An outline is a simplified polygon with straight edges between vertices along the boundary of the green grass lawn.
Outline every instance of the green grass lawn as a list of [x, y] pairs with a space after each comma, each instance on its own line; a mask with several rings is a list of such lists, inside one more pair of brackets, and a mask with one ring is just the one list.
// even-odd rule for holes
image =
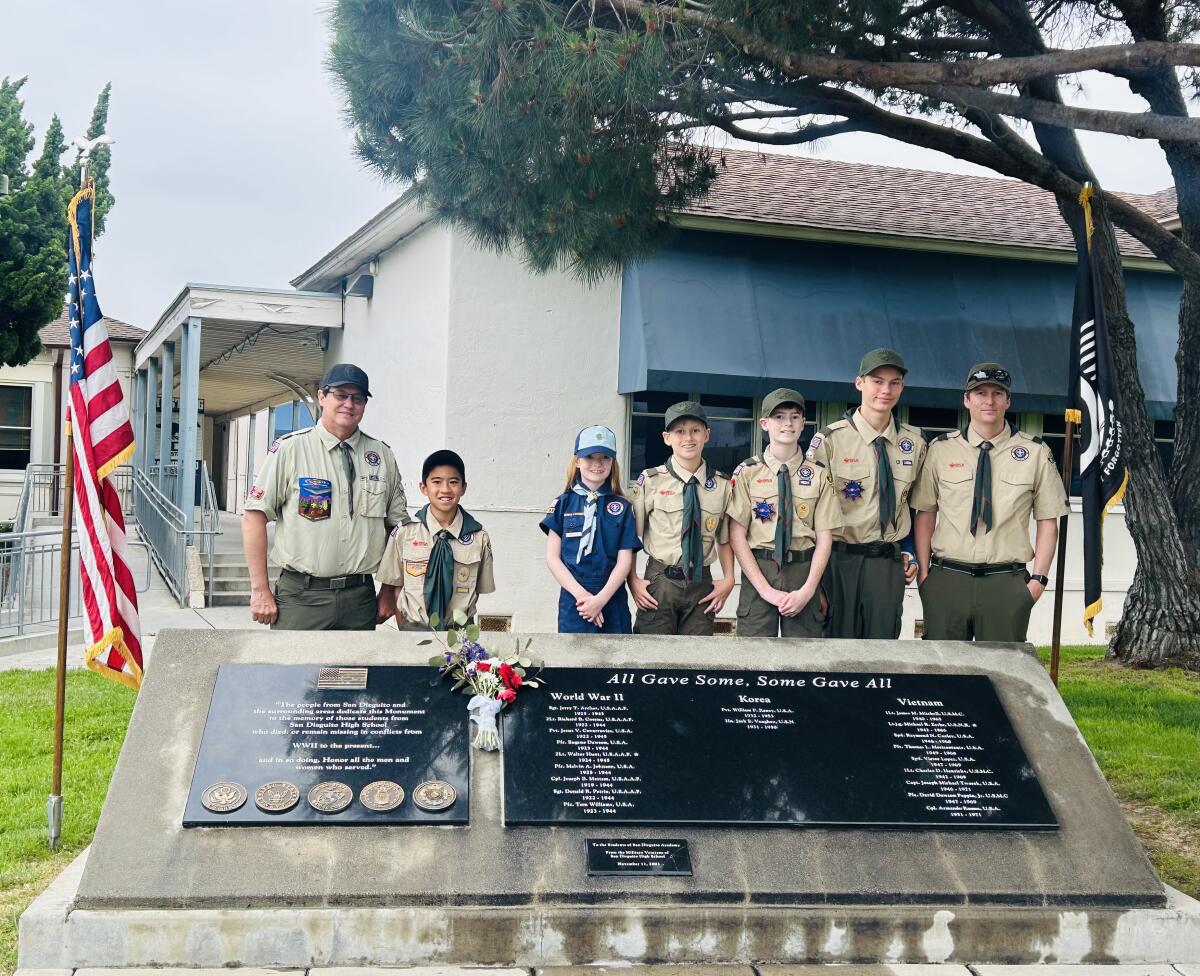
[[[51, 853], [46, 846], [45, 801], [50, 789], [53, 706], [53, 672], [0, 672], [0, 881], [0, 976], [8, 976], [16, 966], [17, 919], [26, 906], [91, 839], [135, 697], [130, 690], [85, 671], [72, 671], [68, 677], [64, 797], [63, 849]], [[1164, 881], [1200, 898], [1200, 676], [1180, 671], [1155, 672], [1126, 670], [1102, 661], [1102, 647], [1064, 648], [1059, 687], [1080, 729], [1135, 827]]]

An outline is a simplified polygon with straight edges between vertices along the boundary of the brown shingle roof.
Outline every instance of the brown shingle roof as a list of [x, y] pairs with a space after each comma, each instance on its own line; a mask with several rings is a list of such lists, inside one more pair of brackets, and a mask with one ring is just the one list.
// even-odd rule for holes
[[[43, 346], [53, 348], [70, 346], [70, 335], [68, 319], [65, 312], [61, 317], [39, 330], [39, 337]], [[109, 339], [116, 342], [138, 343], [146, 334], [145, 330], [118, 320], [106, 316], [103, 320], [107, 328]]]
[[[919, 238], [1059, 250], [1073, 250], [1072, 238], [1058, 211], [1053, 195], [1031, 185], [1011, 179], [927, 171], [778, 154], [724, 150], [725, 165], [708, 197], [687, 209], [689, 214], [735, 220]], [[1151, 194], [1119, 194], [1161, 222], [1177, 211], [1174, 187]], [[1127, 256], [1153, 257], [1144, 246], [1119, 230], [1120, 247]]]

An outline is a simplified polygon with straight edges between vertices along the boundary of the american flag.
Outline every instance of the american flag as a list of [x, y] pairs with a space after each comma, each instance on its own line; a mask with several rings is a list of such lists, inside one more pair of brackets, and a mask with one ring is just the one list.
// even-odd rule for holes
[[79, 541], [81, 587], [87, 667], [137, 689], [142, 679], [142, 653], [136, 591], [128, 563], [126, 534], [119, 496], [107, 476], [134, 456], [135, 444], [124, 396], [113, 364], [111, 347], [96, 296], [92, 272], [92, 232], [94, 189], [88, 186], [73, 197], [68, 213], [70, 228], [67, 245], [69, 268], [68, 314], [72, 342], [69, 413], [74, 461], [74, 522]]

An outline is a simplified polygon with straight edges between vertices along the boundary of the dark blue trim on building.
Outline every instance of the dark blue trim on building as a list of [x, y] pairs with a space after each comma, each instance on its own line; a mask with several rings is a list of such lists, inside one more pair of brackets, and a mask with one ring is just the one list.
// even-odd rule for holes
[[[862, 353], [884, 345], [900, 350], [909, 367], [904, 403], [912, 405], [959, 407], [963, 378], [972, 363], [999, 361], [1013, 372], [1015, 410], [1052, 413], [1064, 409], [1075, 265], [684, 231], [654, 257], [628, 267], [623, 278], [620, 340], [619, 393], [653, 390], [756, 396], [782, 385], [795, 385], [812, 400], [854, 400], [853, 379]], [[1141, 376], [1152, 417], [1169, 419], [1175, 402], [1179, 279], [1168, 273], [1126, 271], [1127, 300], [1136, 329]]]

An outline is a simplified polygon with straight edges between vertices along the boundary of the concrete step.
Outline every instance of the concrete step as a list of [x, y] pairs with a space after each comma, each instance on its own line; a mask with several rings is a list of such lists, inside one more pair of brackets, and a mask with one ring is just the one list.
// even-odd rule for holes
[[209, 606], [249, 606], [251, 601], [250, 589], [243, 590], [223, 591], [215, 589], [209, 602]]

